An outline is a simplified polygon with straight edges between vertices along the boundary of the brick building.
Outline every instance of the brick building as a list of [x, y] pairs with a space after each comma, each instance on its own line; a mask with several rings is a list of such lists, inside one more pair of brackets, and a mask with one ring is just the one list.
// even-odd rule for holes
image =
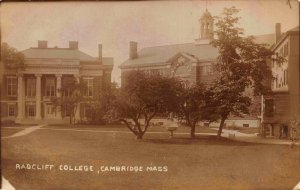
[[[140, 70], [149, 73], [158, 73], [165, 76], [175, 76], [191, 83], [197, 83], [199, 82], [207, 84], [211, 83], [217, 75], [214, 68], [219, 52], [217, 48], [213, 47], [210, 43], [213, 38], [213, 32], [214, 20], [210, 13], [206, 10], [199, 20], [199, 37], [194, 42], [190, 43], [168, 45], [142, 48], [139, 52], [137, 46], [137, 42], [130, 42], [129, 49], [129, 59], [124, 62], [120, 65], [121, 73], [121, 83], [125, 83], [126, 74], [132, 70]], [[263, 35], [258, 35], [254, 36], [255, 43], [263, 43], [271, 46], [275, 40], [275, 34], [267, 34]], [[258, 127], [261, 119], [255, 116], [250, 118], [239, 126], [253, 126]], [[252, 89], [247, 89], [246, 93], [252, 93]], [[260, 104], [260, 98], [257, 99], [259, 106]], [[249, 124], [251, 119], [251, 123], [255, 123], [255, 125]], [[231, 125], [229, 121], [228, 125]]]
[[[47, 47], [47, 41], [38, 41], [38, 47], [33, 47], [22, 51], [25, 57], [24, 69], [10, 69], [1, 64], [3, 71], [1, 77], [2, 82], [1, 89], [1, 120], [12, 120], [20, 123], [29, 121], [34, 122], [45, 120], [56, 121], [68, 120], [70, 114], [68, 110], [61, 110], [51, 104], [51, 98], [62, 96], [60, 90], [63, 85], [66, 85], [69, 80], [76, 78], [77, 81], [82, 80], [86, 82], [87, 86], [87, 92], [85, 96], [91, 99], [96, 98], [99, 93], [111, 84], [111, 73], [113, 66], [113, 58], [109, 57], [102, 57], [102, 44], [98, 45], [99, 56], [95, 58], [79, 50], [77, 41], [69, 41], [69, 48]], [[80, 105], [76, 115], [76, 120], [80, 120], [84, 118], [85, 110], [84, 102]]]
[[200, 26], [200, 31], [199, 38], [192, 43], [188, 43], [151, 47], [146, 47], [137, 52], [137, 42], [130, 42], [129, 53], [129, 59], [120, 65], [121, 73], [121, 82], [124, 83], [124, 78], [129, 71], [138, 69], [150, 73], [159, 73], [166, 76], [174, 76], [193, 83], [198, 81], [207, 82], [211, 81], [214, 77], [213, 72], [213, 62], [214, 64], [218, 55], [218, 50], [209, 43], [213, 38], [213, 18], [210, 13], [206, 10], [199, 20]]
[[[290, 137], [290, 128], [291, 130], [290, 120], [300, 116], [300, 77], [299, 73], [300, 69], [299, 64], [299, 26], [292, 29], [284, 33], [281, 33], [281, 26], [278, 22], [275, 27], [276, 37], [276, 43], [270, 48], [274, 53], [271, 65], [270, 66], [272, 70], [273, 78], [271, 85], [272, 91], [272, 95], [264, 96], [262, 100], [262, 109], [262, 122], [263, 124], [262, 133], [267, 136], [284, 137]], [[283, 62], [279, 62], [275, 60], [278, 56], [282, 57], [286, 60]]]

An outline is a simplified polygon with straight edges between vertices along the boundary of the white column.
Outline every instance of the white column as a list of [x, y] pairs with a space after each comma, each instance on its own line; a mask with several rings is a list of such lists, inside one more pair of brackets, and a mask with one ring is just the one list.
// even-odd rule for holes
[[[56, 77], [56, 95], [59, 99], [61, 96], [61, 80], [62, 76], [61, 74], [57, 74]], [[59, 119], [62, 119], [61, 108], [62, 107], [58, 107], [58, 109], [56, 111], [57, 115], [55, 116]]]
[[35, 75], [36, 77], [36, 115], [35, 119], [37, 120], [41, 120], [41, 74], [37, 74]]
[[[76, 122], [79, 121], [80, 121], [80, 102], [77, 107], [77, 109], [75, 114], [75, 118]], [[75, 77], [77, 83], [81, 82], [80, 81], [80, 76], [78, 75], [73, 76]]]
[[22, 120], [24, 117], [24, 113], [25, 107], [24, 107], [23, 88], [24, 84], [23, 79], [23, 74], [18, 74], [18, 99], [17, 97], [18, 103], [18, 114], [16, 119], [18, 120]]

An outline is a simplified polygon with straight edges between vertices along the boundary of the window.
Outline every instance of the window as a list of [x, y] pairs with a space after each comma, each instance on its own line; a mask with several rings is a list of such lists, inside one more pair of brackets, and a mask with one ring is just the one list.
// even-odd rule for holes
[[71, 109], [68, 109], [68, 106], [65, 110], [65, 117], [70, 117], [71, 115]]
[[160, 70], [158, 69], [152, 69], [151, 71], [150, 69], [151, 75], [159, 75], [160, 74]]
[[288, 43], [289, 45], [288, 41], [284, 46], [283, 56], [285, 57], [288, 56], [289, 51], [288, 50]]
[[283, 48], [284, 47], [280, 48], [280, 56], [283, 57]]
[[63, 90], [63, 94], [62, 95], [66, 97], [67, 97], [71, 96], [71, 89], [70, 88], [66, 88]]
[[28, 78], [26, 81], [26, 96], [29, 97], [34, 97], [36, 94], [36, 80], [33, 78]]
[[204, 125], [204, 127], [209, 127], [209, 123], [207, 122], [205, 122]]
[[206, 74], [208, 75], [212, 75], [213, 74], [213, 70], [211, 65], [207, 66], [206, 67]]
[[45, 91], [46, 96], [52, 97], [55, 96], [55, 79], [53, 78], [46, 78], [46, 89], [45, 87], [46, 93]]
[[10, 117], [14, 117], [15, 115], [15, 104], [8, 104], [8, 116]]
[[72, 86], [74, 83], [74, 78], [68, 77], [64, 78], [63, 77], [62, 84], [62, 96], [68, 97], [72, 95], [72, 89], [69, 87]]
[[284, 82], [283, 82], [285, 86], [287, 83], [287, 70], [284, 70]]
[[243, 124], [243, 127], [249, 127], [249, 124]]
[[208, 66], [200, 66], [198, 69], [198, 74], [204, 76], [208, 75], [212, 75], [213, 73], [213, 67], [210, 65], [206, 65]]
[[87, 89], [85, 93], [85, 96], [92, 97], [93, 95], [93, 79], [92, 78], [88, 78], [84, 79], [85, 83], [86, 81]]
[[288, 85], [288, 70], [284, 70], [286, 71], [286, 76], [285, 74], [286, 78], [286, 85]]
[[35, 105], [33, 104], [27, 104], [26, 107], [26, 116], [30, 117], [34, 117], [35, 115]]
[[17, 94], [17, 78], [14, 76], [8, 76], [7, 79], [7, 96], [16, 96]]
[[289, 54], [289, 42], [287, 42], [286, 45], [286, 56], [290, 55]]

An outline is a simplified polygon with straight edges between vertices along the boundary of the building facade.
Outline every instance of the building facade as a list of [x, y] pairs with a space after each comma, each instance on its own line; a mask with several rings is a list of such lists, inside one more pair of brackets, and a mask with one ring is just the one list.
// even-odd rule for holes
[[[1, 120], [12, 120], [21, 123], [28, 122], [51, 121], [59, 121], [68, 120], [70, 114], [68, 110], [62, 110], [53, 105], [51, 98], [56, 97], [62, 97], [61, 89], [64, 85], [68, 85], [68, 81], [76, 79], [79, 83], [80, 79], [87, 84], [87, 89], [85, 96], [91, 99], [96, 98], [99, 93], [110, 86], [111, 78], [111, 73], [113, 66], [113, 58], [109, 57], [102, 57], [102, 44], [98, 45], [99, 56], [95, 58], [79, 50], [77, 41], [69, 41], [69, 48], [48, 47], [47, 41], [38, 41], [38, 46], [27, 49], [22, 52], [25, 57], [24, 69], [10, 69], [3, 66], [1, 93]], [[78, 107], [76, 116], [76, 120], [82, 120], [85, 116], [85, 107], [83, 102]]]
[[[132, 70], [140, 70], [149, 73], [154, 73], [172, 77], [177, 77], [190, 83], [200, 83], [209, 84], [217, 77], [217, 73], [215, 67], [219, 53], [218, 49], [209, 43], [214, 39], [213, 31], [214, 21], [212, 15], [206, 10], [199, 19], [199, 37], [194, 42], [190, 43], [178, 44], [143, 48], [139, 51], [137, 51], [137, 42], [130, 42], [129, 51], [129, 59], [120, 65], [121, 73], [121, 86], [125, 81], [126, 75]], [[274, 34], [265, 34], [267, 35], [254, 36], [255, 42], [258, 43], [262, 43], [270, 45], [274, 42]], [[258, 127], [261, 119], [255, 116], [252, 119], [256, 125], [248, 124], [246, 122], [244, 126], [253, 126]], [[260, 97], [257, 102], [260, 106]], [[247, 91], [248, 94], [249, 89]]]
[[199, 38], [192, 43], [177, 44], [144, 48], [137, 52], [137, 42], [130, 42], [129, 53], [129, 59], [120, 65], [121, 73], [121, 82], [124, 83], [124, 78], [126, 77], [126, 73], [131, 70], [140, 70], [149, 73], [158, 73], [167, 76], [173, 76], [181, 78], [183, 80], [193, 83], [198, 81], [207, 82], [211, 81], [214, 77], [213, 72], [213, 62], [214, 64], [218, 55], [218, 50], [209, 43], [213, 38], [213, 19], [210, 13], [206, 10], [205, 12], [199, 20], [200, 26], [200, 31]]
[[[270, 66], [272, 71], [273, 76], [273, 80], [271, 84], [272, 94], [262, 98], [262, 124], [263, 122], [262, 132], [265, 136], [286, 137], [290, 136], [291, 129], [291, 125], [290, 121], [300, 116], [300, 77], [299, 73], [300, 69], [299, 64], [299, 26], [292, 29], [282, 34], [281, 31], [281, 27], [279, 23], [277, 23], [275, 28], [276, 32], [276, 42], [271, 48], [274, 53], [273, 56], [272, 62]], [[285, 60], [281, 61], [278, 61], [279, 56]]]

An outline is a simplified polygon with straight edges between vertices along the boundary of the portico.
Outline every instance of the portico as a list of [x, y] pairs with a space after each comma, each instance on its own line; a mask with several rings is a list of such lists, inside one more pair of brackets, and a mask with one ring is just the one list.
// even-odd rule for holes
[[[111, 72], [113, 67], [113, 59], [109, 57], [102, 57], [102, 45], [99, 45], [99, 57], [92, 57], [78, 50], [78, 42], [73, 41], [69, 43], [69, 48], [49, 48], [46, 41], [39, 41], [38, 47], [28, 49], [23, 51], [25, 58], [24, 68], [13, 71], [7, 71], [4, 75], [5, 84], [3, 85], [2, 94], [1, 107], [2, 114], [1, 119], [8, 119], [20, 123], [27, 121], [39, 122], [44, 120], [53, 121], [60, 121], [64, 119], [69, 120], [70, 114], [68, 110], [64, 110], [60, 107], [53, 104], [53, 98], [60, 98], [65, 94], [61, 91], [63, 86], [68, 84], [68, 81], [75, 79], [78, 83], [82, 80], [88, 83], [88, 92], [86, 95], [89, 99], [93, 99], [105, 86], [110, 85]], [[78, 105], [75, 117], [75, 121], [81, 121], [83, 117], [84, 101]]]
[[[44, 74], [27, 74], [18, 74], [18, 89], [17, 100], [18, 110], [16, 119], [19, 121], [23, 120], [25, 118], [30, 118], [38, 121], [44, 119], [62, 119], [62, 115], [60, 107], [54, 107], [51, 103], [51, 97], [61, 97], [62, 95], [61, 91], [62, 83], [63, 78], [67, 78], [74, 77], [79, 83], [80, 77], [78, 74], [74, 75], [65, 74], [67, 75], [59, 74], [54, 75]], [[79, 120], [79, 113], [78, 118]]]

